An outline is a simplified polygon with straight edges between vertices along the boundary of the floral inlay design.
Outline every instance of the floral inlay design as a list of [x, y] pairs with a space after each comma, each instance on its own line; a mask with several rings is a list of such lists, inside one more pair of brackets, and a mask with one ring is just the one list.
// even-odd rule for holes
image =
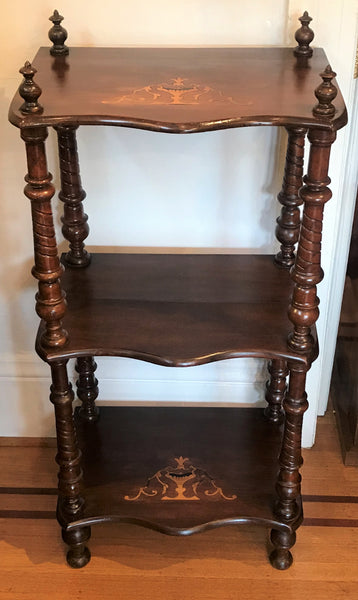
[[198, 501], [206, 498], [221, 498], [229, 501], [238, 498], [235, 494], [229, 496], [225, 495], [221, 487], [217, 485], [212, 477], [205, 471], [193, 465], [189, 458], [185, 458], [181, 456], [173, 459], [172, 463], [157, 472], [148, 479], [146, 485], [140, 488], [135, 496], [124, 496], [125, 500], [134, 501], [148, 497], [154, 497], [163, 501], [175, 500], [176, 501]]
[[149, 85], [143, 87], [132, 91], [131, 93], [101, 101], [105, 104], [120, 104], [141, 105], [145, 104], [168, 105], [183, 105], [188, 104], [192, 105], [199, 104], [203, 101], [207, 103], [222, 102], [236, 104], [238, 103], [230, 96], [226, 96], [221, 92], [207, 85], [194, 82], [187, 78], [178, 77], [170, 79], [168, 82], [162, 82], [157, 84]]

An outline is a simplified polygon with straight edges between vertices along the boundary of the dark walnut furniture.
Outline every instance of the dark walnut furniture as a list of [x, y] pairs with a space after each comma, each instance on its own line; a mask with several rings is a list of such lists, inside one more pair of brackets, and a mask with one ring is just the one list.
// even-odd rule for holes
[[[293, 560], [290, 551], [303, 516], [300, 493], [301, 437], [302, 416], [307, 407], [305, 376], [318, 352], [315, 324], [319, 314], [316, 287], [324, 275], [320, 265], [321, 233], [324, 204], [330, 199], [328, 168], [331, 144], [347, 120], [345, 105], [322, 49], [311, 49], [310, 17], [305, 12], [296, 35], [297, 48], [130, 48], [66, 48], [62, 17], [55, 11], [50, 36], [53, 48], [40, 48], [33, 62], [22, 67], [23, 80], [10, 108], [10, 121], [19, 128], [26, 146], [28, 166], [25, 193], [32, 206], [35, 258], [33, 274], [38, 280], [36, 309], [41, 321], [36, 343], [37, 354], [51, 367], [52, 381], [50, 398], [55, 408], [58, 447], [59, 483], [58, 518], [65, 542], [69, 545], [68, 562], [73, 567], [83, 567], [91, 557], [87, 545], [92, 525], [105, 522], [129, 522], [172, 535], [186, 535], [225, 525], [245, 523], [261, 524], [271, 529], [272, 552], [269, 559], [277, 569], [287, 569]], [[275, 229], [281, 248], [277, 255], [160, 255], [100, 254], [90, 256], [83, 246], [89, 230], [83, 207], [85, 193], [81, 184], [76, 139], [78, 126], [110, 125], [171, 133], [192, 133], [247, 126], [279, 126], [288, 129], [288, 145], [283, 185], [278, 197], [282, 207]], [[98, 394], [94, 356], [123, 356], [171, 367], [184, 367], [237, 357], [260, 357], [269, 360], [270, 379], [267, 385], [265, 415], [257, 409], [103, 407], [99, 413], [94, 403]], [[45, 142], [48, 127], [54, 127], [58, 136], [61, 188], [59, 196], [64, 205], [63, 234], [69, 242], [69, 252], [59, 258], [50, 203], [55, 191], [46, 165]], [[83, 406], [72, 415], [73, 394], [66, 370], [69, 359], [76, 359], [77, 392]], [[307, 175], [302, 180], [305, 135], [310, 143]]]

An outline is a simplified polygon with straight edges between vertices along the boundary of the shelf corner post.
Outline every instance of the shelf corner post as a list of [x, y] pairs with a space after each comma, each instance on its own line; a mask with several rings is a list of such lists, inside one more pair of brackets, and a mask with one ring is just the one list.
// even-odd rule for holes
[[95, 406], [95, 401], [98, 395], [98, 381], [94, 374], [97, 367], [97, 364], [92, 356], [86, 356], [84, 357], [78, 357], [77, 359], [75, 368], [79, 375], [77, 382], [76, 380], [77, 392], [77, 397], [81, 400], [82, 404], [79, 414], [84, 421], [93, 422], [97, 421], [99, 416], [99, 409]]
[[76, 521], [83, 517], [84, 501], [82, 494], [82, 484], [81, 453], [78, 446], [72, 411], [72, 406], [74, 395], [67, 374], [67, 360], [51, 363], [52, 382], [50, 399], [54, 406], [56, 422], [57, 444], [58, 451], [56, 457], [56, 461], [59, 466], [58, 483], [58, 501], [57, 516], [62, 529], [63, 540], [70, 546], [67, 556], [68, 564], [74, 568], [80, 568], [86, 565], [90, 559], [90, 553], [85, 544], [90, 537], [90, 527], [77, 527], [67, 531], [67, 525], [72, 521]]
[[266, 389], [265, 398], [268, 404], [265, 410], [265, 415], [268, 420], [272, 422], [279, 423], [283, 420], [283, 415], [284, 415], [282, 407], [283, 400], [286, 392], [286, 381], [288, 373], [287, 364], [285, 360], [277, 359], [272, 359], [268, 365], [268, 369], [270, 377], [266, 384]]
[[87, 267], [91, 259], [90, 254], [84, 249], [84, 241], [89, 234], [88, 217], [84, 212], [83, 204], [86, 194], [82, 187], [80, 173], [76, 134], [77, 126], [55, 126], [57, 133], [60, 165], [61, 187], [59, 198], [64, 204], [64, 211], [62, 232], [65, 238], [69, 241], [70, 249], [65, 256], [65, 260], [66, 264], [72, 267]]
[[270, 556], [270, 560], [273, 566], [280, 570], [287, 569], [292, 563], [292, 557], [290, 549], [294, 544], [296, 539], [295, 531], [302, 521], [302, 508], [298, 502], [301, 492], [301, 476], [299, 470], [302, 464], [301, 445], [301, 440], [303, 416], [308, 407], [307, 396], [305, 388], [307, 365], [289, 362], [288, 365], [290, 373], [288, 390], [283, 404], [285, 413], [285, 421], [281, 452], [280, 451], [279, 464], [280, 468], [276, 486], [278, 497], [274, 512], [279, 521], [285, 523], [291, 527], [291, 532], [284, 532], [273, 529], [271, 533], [271, 538], [274, 548]]
[[277, 219], [276, 236], [281, 245], [280, 251], [275, 255], [275, 262], [280, 266], [287, 269], [291, 268], [295, 261], [295, 247], [298, 241], [300, 226], [300, 211], [298, 207], [303, 203], [299, 195], [299, 190], [302, 185], [304, 153], [305, 139], [307, 129], [300, 127], [295, 128], [287, 128], [288, 138], [284, 177], [283, 178], [282, 188], [278, 195], [278, 200], [282, 206], [281, 213]]
[[331, 146], [336, 137], [336, 131], [313, 128], [309, 130], [308, 137], [311, 145], [307, 175], [304, 178], [304, 185], [299, 192], [304, 205], [302, 221], [295, 264], [291, 270], [291, 277], [294, 283], [294, 287], [291, 301], [288, 311], [288, 316], [294, 327], [288, 338], [288, 346], [298, 353], [309, 353], [313, 350], [314, 342], [311, 332], [311, 328], [315, 323], [319, 315], [319, 300], [317, 294], [317, 286], [323, 278], [323, 271], [321, 267], [321, 254], [322, 222], [325, 203], [331, 198], [332, 193], [328, 186], [330, 179], [328, 175], [329, 161]]
[[26, 197], [30, 199], [32, 213], [34, 248], [34, 259], [35, 263], [31, 273], [39, 281], [36, 299], [36, 312], [45, 322], [46, 326], [41, 341], [46, 347], [61, 347], [67, 342], [68, 334], [61, 324], [66, 308], [65, 294], [61, 288], [60, 279], [63, 269], [59, 259], [53, 221], [51, 202], [55, 189], [51, 182], [53, 176], [48, 172], [45, 148], [45, 141], [47, 137], [47, 128], [38, 126], [21, 130], [21, 136], [25, 143], [27, 155], [28, 172], [25, 178], [26, 184], [24, 191]]

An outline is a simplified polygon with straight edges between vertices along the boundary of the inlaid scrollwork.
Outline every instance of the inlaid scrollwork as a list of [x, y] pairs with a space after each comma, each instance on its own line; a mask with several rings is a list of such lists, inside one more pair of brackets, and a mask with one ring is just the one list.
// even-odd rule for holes
[[162, 501], [197, 501], [205, 499], [221, 498], [225, 500], [234, 500], [238, 497], [234, 494], [230, 496], [225, 495], [221, 487], [217, 485], [212, 477], [205, 471], [193, 465], [189, 458], [180, 457], [172, 459], [172, 463], [159, 470], [153, 475], [148, 478], [146, 485], [140, 488], [134, 496], [125, 495], [124, 499], [128, 501], [134, 501], [146, 498], [155, 498]]

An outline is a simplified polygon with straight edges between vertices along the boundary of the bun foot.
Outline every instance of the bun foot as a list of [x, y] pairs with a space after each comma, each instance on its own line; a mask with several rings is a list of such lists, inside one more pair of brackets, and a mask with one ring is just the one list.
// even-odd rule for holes
[[83, 527], [70, 530], [62, 529], [62, 535], [63, 539], [70, 547], [67, 554], [67, 561], [70, 567], [78, 569], [86, 566], [90, 560], [91, 556], [89, 549], [85, 544], [90, 538], [91, 532], [90, 527]]
[[85, 547], [79, 551], [76, 549], [70, 549], [67, 554], [67, 561], [70, 567], [77, 569], [83, 567], [87, 565], [91, 558], [91, 554], [88, 548]]
[[273, 567], [279, 570], [286, 570], [291, 566], [293, 562], [293, 558], [291, 553], [289, 549], [293, 546], [296, 540], [296, 536], [295, 532], [285, 532], [272, 529], [271, 534], [271, 540], [275, 548], [274, 548], [269, 557], [271, 563]]
[[271, 553], [269, 557], [272, 566], [279, 570], [286, 570], [291, 566], [293, 562], [293, 558], [291, 552], [288, 550], [284, 550], [274, 549]]

